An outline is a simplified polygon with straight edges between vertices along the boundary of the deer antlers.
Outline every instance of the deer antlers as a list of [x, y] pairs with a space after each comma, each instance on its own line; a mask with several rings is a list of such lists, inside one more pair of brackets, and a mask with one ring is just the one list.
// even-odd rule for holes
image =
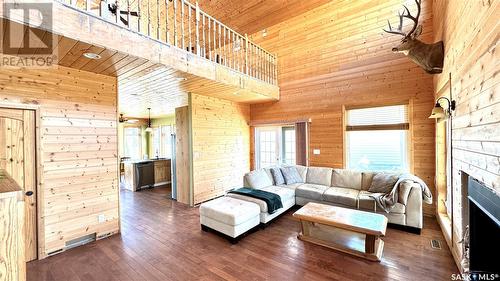
[[[388, 22], [389, 30], [384, 29], [384, 31], [388, 33], [400, 35], [406, 37], [404, 38], [411, 36], [416, 29], [418, 25], [418, 22], [421, 11], [421, 1], [423, 0], [415, 0], [415, 1], [417, 5], [417, 14], [414, 18], [411, 14], [407, 6], [403, 5], [405, 9], [402, 14], [398, 11], [399, 19], [399, 24], [398, 28], [394, 30], [391, 25], [388, 19]], [[413, 21], [414, 24], [411, 30], [407, 33], [403, 32], [402, 28], [403, 26], [403, 18], [407, 18]]]

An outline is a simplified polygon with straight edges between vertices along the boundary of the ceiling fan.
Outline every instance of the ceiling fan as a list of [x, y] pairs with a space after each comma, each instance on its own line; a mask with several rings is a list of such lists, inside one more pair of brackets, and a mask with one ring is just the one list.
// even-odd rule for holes
[[119, 123], [125, 123], [134, 124], [138, 122], [140, 121], [137, 119], [128, 119], [128, 118], [123, 116], [123, 114], [120, 114], [119, 121]]
[[[132, 11], [120, 10], [120, 19], [122, 23], [128, 26], [129, 24], [128, 20], [121, 16], [122, 15], [128, 15], [132, 16], [139, 17], [139, 13], [136, 11]], [[118, 9], [118, 6], [116, 2], [114, 2], [112, 3], [107, 5], [108, 7], [108, 9], [115, 17]]]

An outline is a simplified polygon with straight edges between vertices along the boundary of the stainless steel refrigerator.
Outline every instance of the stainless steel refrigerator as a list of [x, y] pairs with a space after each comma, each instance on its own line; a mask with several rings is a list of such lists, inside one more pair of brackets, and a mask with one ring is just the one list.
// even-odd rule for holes
[[171, 137], [171, 146], [172, 150], [171, 157], [171, 198], [175, 201], [177, 197], [176, 178], [176, 134], [172, 132]]

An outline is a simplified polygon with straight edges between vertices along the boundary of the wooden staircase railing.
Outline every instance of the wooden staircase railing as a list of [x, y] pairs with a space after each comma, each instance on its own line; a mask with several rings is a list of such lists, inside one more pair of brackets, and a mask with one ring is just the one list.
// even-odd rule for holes
[[87, 12], [152, 38], [187, 51], [194, 54], [271, 84], [277, 85], [277, 57], [249, 40], [247, 35], [241, 35], [200, 9], [198, 3], [194, 4], [184, 0], [122, 0], [116, 1], [94, 0], [57, 0], [63, 3]]

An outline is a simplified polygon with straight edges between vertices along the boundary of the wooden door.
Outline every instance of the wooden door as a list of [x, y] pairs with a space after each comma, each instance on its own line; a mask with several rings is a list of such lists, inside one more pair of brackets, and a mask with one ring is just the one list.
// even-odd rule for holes
[[36, 174], [35, 141], [35, 112], [31, 110], [27, 110], [0, 108], [0, 169], [4, 170], [23, 188], [25, 207], [25, 220], [24, 227], [26, 252], [25, 253], [26, 261], [37, 259], [37, 213]]

